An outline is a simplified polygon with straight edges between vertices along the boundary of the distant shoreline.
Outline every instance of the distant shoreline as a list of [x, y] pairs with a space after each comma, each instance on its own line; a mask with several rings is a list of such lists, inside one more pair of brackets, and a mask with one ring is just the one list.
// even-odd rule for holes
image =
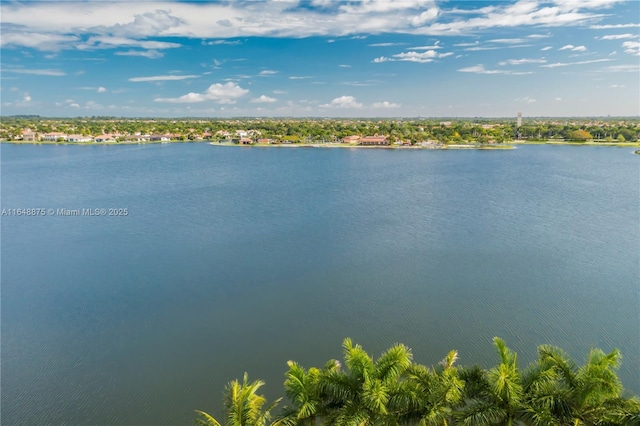
[[253, 144], [242, 145], [237, 143], [217, 142], [210, 140], [172, 140], [170, 141], [133, 141], [111, 142], [64, 142], [42, 141], [0, 141], [2, 143], [20, 145], [57, 145], [90, 146], [136, 145], [157, 144], [196, 143], [206, 143], [212, 146], [243, 147], [272, 147], [295, 148], [340, 148], [385, 149], [442, 150], [452, 149], [457, 150], [471, 149], [486, 150], [504, 150], [515, 149], [519, 145], [561, 145], [584, 146], [627, 147], [640, 147], [640, 142], [596, 142], [592, 141], [582, 142], [544, 140], [540, 141], [528, 141], [520, 140], [512, 141], [507, 144], [499, 144], [483, 145], [471, 143], [467, 144], [431, 145], [426, 146], [416, 145], [364, 145], [341, 143], [317, 143]]

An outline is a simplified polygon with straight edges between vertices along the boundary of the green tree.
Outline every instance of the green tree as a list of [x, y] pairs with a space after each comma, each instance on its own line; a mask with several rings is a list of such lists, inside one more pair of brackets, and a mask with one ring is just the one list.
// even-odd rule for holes
[[464, 425], [480, 425], [503, 424], [510, 426], [515, 425], [520, 416], [523, 396], [522, 376], [517, 365], [517, 354], [509, 349], [501, 338], [494, 337], [493, 341], [500, 358], [500, 363], [483, 374], [473, 377], [474, 382], [471, 386], [474, 392], [467, 395], [472, 399], [457, 417]]
[[373, 358], [364, 351], [360, 345], [354, 345], [348, 337], [343, 344], [345, 364], [348, 370], [334, 369], [322, 373], [320, 380], [320, 388], [322, 396], [327, 405], [327, 420], [328, 424], [339, 426], [348, 425], [366, 426], [371, 425], [396, 425], [401, 413], [389, 408], [389, 400], [398, 399], [397, 393], [403, 390], [400, 381], [412, 363], [412, 354], [409, 348], [400, 344], [396, 344], [380, 356], [378, 360], [374, 362]]
[[584, 130], [575, 130], [568, 133], [568, 139], [572, 140], [581, 141], [585, 141], [589, 139], [592, 139], [592, 135], [588, 132]]
[[552, 384], [547, 386], [549, 392], [538, 392], [533, 402], [535, 407], [542, 407], [550, 413], [557, 424], [571, 424], [575, 426], [597, 424], [633, 424], [631, 423], [617, 423], [617, 419], [632, 418], [634, 411], [637, 420], [640, 410], [637, 400], [623, 398], [621, 394], [623, 389], [615, 370], [619, 368], [621, 357], [620, 353], [616, 348], [608, 354], [599, 349], [591, 349], [586, 364], [580, 367], [561, 349], [547, 345], [543, 345], [538, 348], [539, 356], [540, 371], [551, 379]]
[[[275, 401], [265, 408], [263, 408], [266, 403], [266, 397], [257, 394], [258, 389], [263, 386], [264, 382], [260, 380], [249, 382], [247, 373], [245, 373], [242, 384], [236, 380], [231, 381], [227, 386], [225, 393], [225, 400], [224, 404], [227, 418], [225, 426], [266, 426], [271, 417], [271, 412], [281, 399]], [[203, 426], [223, 426], [215, 418], [203, 411], [196, 410], [200, 417], [196, 419], [196, 424]]]
[[454, 365], [458, 358], [458, 354], [455, 350], [450, 352], [440, 363], [439, 368], [429, 368], [414, 363], [408, 370], [407, 379], [402, 384], [405, 388], [403, 392], [398, 392], [390, 405], [396, 407], [397, 412], [407, 411], [403, 418], [412, 424], [416, 423], [420, 425], [445, 425], [454, 424], [453, 415], [453, 410], [463, 404], [464, 381], [459, 377], [458, 370]]
[[292, 403], [292, 407], [285, 407], [281, 422], [284, 425], [315, 425], [316, 419], [322, 408], [322, 402], [318, 387], [321, 371], [316, 368], [311, 368], [307, 371], [297, 363], [293, 361], [287, 361], [289, 368], [286, 374], [286, 379], [284, 383], [285, 393]]

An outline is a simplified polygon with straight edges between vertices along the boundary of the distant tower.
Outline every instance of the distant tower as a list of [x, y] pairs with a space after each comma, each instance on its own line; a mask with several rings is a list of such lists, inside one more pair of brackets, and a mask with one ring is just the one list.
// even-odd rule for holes
[[517, 126], [518, 128], [521, 127], [522, 123], [522, 114], [523, 113], [519, 112], [517, 114]]

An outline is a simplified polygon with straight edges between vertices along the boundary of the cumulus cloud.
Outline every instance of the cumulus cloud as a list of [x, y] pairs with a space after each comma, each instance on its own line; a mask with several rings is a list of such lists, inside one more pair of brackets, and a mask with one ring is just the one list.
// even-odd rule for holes
[[640, 55], [640, 42], [634, 41], [627, 41], [622, 44], [623, 49], [624, 48], [626, 53], [634, 55]]
[[32, 100], [31, 96], [27, 93], [26, 93], [23, 98], [23, 102], [30, 102]]
[[265, 95], [261, 95], [260, 97], [252, 99], [251, 102], [254, 103], [272, 103], [277, 101], [277, 99]]
[[326, 104], [320, 105], [320, 107], [325, 108], [361, 108], [362, 104], [356, 101], [355, 97], [343, 95], [343, 96], [333, 99], [330, 103]]
[[160, 76], [138, 77], [129, 78], [128, 81], [133, 82], [147, 82], [168, 81], [176, 81], [188, 79], [198, 78], [200, 76], [194, 75], [158, 75]]
[[401, 104], [391, 103], [387, 101], [382, 101], [384, 102], [377, 102], [373, 104], [373, 107], [376, 108], [386, 109], [399, 108]]
[[203, 93], [196, 93], [192, 92], [176, 98], [157, 98], [153, 100], [156, 102], [183, 103], [196, 103], [208, 101], [214, 101], [221, 104], [231, 104], [235, 103], [237, 99], [251, 92], [247, 89], [242, 88], [233, 82], [228, 82], [224, 84], [218, 83], [210, 85], [208, 89]]
[[585, 51], [588, 49], [584, 46], [576, 46], [569, 44], [557, 49], [562, 51], [562, 50], [581, 51]]
[[418, 52], [414, 51], [404, 52], [387, 57], [383, 56], [376, 58], [372, 61], [375, 63], [378, 63], [394, 61], [405, 61], [421, 63], [426, 63], [431, 62], [438, 58], [443, 58], [454, 54], [450, 52], [444, 53], [439, 53], [434, 50], [428, 50], [423, 52]]
[[80, 2], [1, 2], [0, 7], [3, 23], [2, 45], [33, 47], [44, 50], [91, 48], [140, 47], [144, 49], [161, 49], [178, 47], [165, 41], [154, 41], [154, 38], [179, 37], [225, 40], [241, 37], [293, 37], [365, 35], [371, 34], [462, 35], [499, 28], [581, 25], [605, 17], [599, 10], [609, 4], [602, 0], [565, 0], [556, 2], [553, 6], [537, 1], [500, 2], [490, 7], [477, 7], [474, 1], [460, 5], [436, 4], [436, 0], [402, 0], [343, 2], [326, 2], [319, 0], [324, 5], [319, 8], [308, 8], [302, 2], [276, 1], [252, 2], [249, 8], [246, 2], [204, 2], [152, 1], [123, 3], [91, 1]]
[[522, 72], [510, 70], [502, 70], [504, 69], [496, 70], [489, 70], [485, 69], [484, 65], [480, 64], [474, 66], [458, 69], [459, 72], [473, 73], [480, 74], [494, 74], [517, 75], [523, 75], [532, 74], [532, 72]]
[[101, 86], [101, 88], [100, 86], [97, 90], [98, 93], [103, 93], [107, 91], [107, 89], [106, 88]]

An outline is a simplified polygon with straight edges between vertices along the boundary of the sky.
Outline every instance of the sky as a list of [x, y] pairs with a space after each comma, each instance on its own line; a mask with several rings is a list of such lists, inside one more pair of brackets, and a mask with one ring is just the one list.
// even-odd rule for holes
[[157, 117], [512, 117], [521, 111], [524, 117], [640, 116], [640, 1], [603, 0], [442, 1], [436, 0], [370, 0], [348, 1], [313, 0], [191, 1], [0, 1], [0, 102], [2, 115]]

